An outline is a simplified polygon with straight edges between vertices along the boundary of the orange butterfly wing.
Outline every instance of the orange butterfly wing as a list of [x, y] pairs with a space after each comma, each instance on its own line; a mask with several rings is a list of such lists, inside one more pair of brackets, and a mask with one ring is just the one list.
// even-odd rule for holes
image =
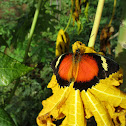
[[89, 56], [85, 54], [86, 55], [82, 55], [80, 62], [78, 63], [79, 67], [78, 65], [79, 69], [78, 67], [78, 72], [76, 80], [76, 82], [86, 82], [91, 80], [96, 76], [98, 75], [98, 71], [99, 71], [98, 65], [95, 59], [94, 60], [92, 56]]
[[58, 73], [62, 79], [69, 81], [70, 81], [70, 80], [72, 77], [72, 64], [73, 60], [72, 62], [73, 58], [72, 60], [72, 54], [69, 54], [65, 56], [61, 63], [59, 67]]

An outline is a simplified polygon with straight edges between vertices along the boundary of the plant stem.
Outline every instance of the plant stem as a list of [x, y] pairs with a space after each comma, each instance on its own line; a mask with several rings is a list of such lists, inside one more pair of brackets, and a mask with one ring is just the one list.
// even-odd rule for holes
[[116, 6], [116, 0], [114, 0], [113, 10], [110, 22], [109, 22], [108, 26], [111, 26], [112, 21], [114, 17]]
[[104, 1], [106, 0], [99, 0], [96, 13], [94, 23], [90, 37], [88, 44], [88, 47], [93, 47], [94, 49], [94, 46], [97, 34], [100, 22], [101, 17], [104, 4]]
[[8, 98], [3, 107], [5, 108], [7, 104], [8, 105], [9, 104], [11, 100], [14, 95], [20, 81], [20, 79], [19, 77], [16, 81], [16, 82], [13, 89], [10, 94]]
[[71, 7], [72, 5], [71, 9], [71, 13], [69, 19], [69, 20], [65, 29], [64, 31], [65, 33], [70, 24], [73, 13], [74, 8], [75, 4], [75, 1], [73, 1], [73, 4], [71, 1]]
[[34, 17], [30, 31], [29, 35], [28, 36], [28, 43], [26, 48], [24, 57], [23, 62], [24, 63], [25, 63], [28, 56], [28, 54], [31, 42], [32, 38], [35, 28], [38, 17], [40, 8], [41, 6], [42, 0], [39, 0], [38, 4], [37, 5], [36, 11], [35, 12]]
[[72, 16], [72, 11], [69, 18], [69, 20], [65, 29], [64, 31], [65, 33], [70, 24]]
[[[41, 6], [42, 0], [39, 0], [38, 4], [37, 5], [36, 11], [35, 12], [34, 17], [30, 31], [28, 38], [28, 43], [26, 48], [24, 57], [23, 62], [24, 63], [25, 63], [28, 56], [28, 54], [31, 43], [32, 38], [35, 28], [39, 13], [40, 8]], [[12, 98], [13, 97], [18, 86], [20, 81], [20, 78], [16, 80], [16, 83], [9, 97], [8, 98], [7, 102], [6, 100], [6, 105], [4, 106], [5, 108], [7, 104], [9, 104]]]

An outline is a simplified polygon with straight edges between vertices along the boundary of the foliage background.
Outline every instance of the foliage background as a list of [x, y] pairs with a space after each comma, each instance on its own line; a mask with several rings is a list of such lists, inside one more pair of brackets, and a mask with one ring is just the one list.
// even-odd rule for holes
[[[32, 40], [31, 49], [30, 47], [29, 57], [26, 62], [28, 66], [37, 67], [33, 71], [29, 73], [25, 76], [21, 77], [20, 83], [14, 95], [9, 104], [7, 102], [9, 96], [14, 86], [15, 81], [6, 87], [0, 87], [0, 106], [5, 108], [11, 116], [16, 124], [19, 126], [36, 126], [36, 118], [38, 114], [42, 108], [41, 101], [45, 99], [51, 95], [51, 90], [46, 87], [51, 78], [52, 74], [52, 70], [50, 66], [51, 61], [55, 58], [55, 43], [58, 32], [61, 29], [65, 29], [70, 15], [71, 1], [65, 0], [59, 0], [58, 6], [56, 0], [50, 0], [50, 1], [43, 0], [40, 12], [35, 30]], [[4, 0], [0, 2], [0, 51], [17, 60], [21, 62], [23, 61], [25, 50], [27, 43], [27, 38], [32, 22], [36, 6], [38, 1], [36, 0]], [[77, 24], [73, 25], [72, 20], [68, 30], [67, 28], [67, 33], [69, 34], [71, 45], [76, 41], [81, 41], [87, 45], [90, 35], [92, 28], [96, 10], [98, 1], [90, 0], [90, 4], [88, 10], [88, 23], [86, 17], [84, 13], [84, 7], [82, 7], [80, 18], [81, 24], [83, 27], [82, 31], [79, 35], [77, 29]], [[105, 3], [99, 29], [98, 35], [96, 40], [95, 49], [99, 52], [100, 40], [100, 32], [103, 27], [108, 24], [111, 18], [113, 7], [113, 0], [106, 0]], [[114, 27], [116, 33], [119, 29], [121, 18], [121, 8], [120, 6], [121, 0], [117, 0], [117, 3], [115, 15], [112, 24]], [[117, 38], [116, 38], [112, 40], [111, 39], [112, 54], [114, 57], [114, 50], [117, 44]], [[52, 5], [49, 4], [52, 1]]]

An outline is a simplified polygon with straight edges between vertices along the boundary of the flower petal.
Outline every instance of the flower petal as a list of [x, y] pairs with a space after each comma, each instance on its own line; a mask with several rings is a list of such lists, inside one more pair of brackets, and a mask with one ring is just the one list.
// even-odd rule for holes
[[44, 118], [44, 120], [45, 120], [49, 118], [51, 116], [55, 119], [59, 119], [64, 118], [65, 115], [60, 111], [63, 109], [60, 109], [64, 106], [66, 99], [67, 99], [69, 94], [71, 90], [72, 87], [73, 89], [73, 83], [71, 83], [69, 87], [64, 87], [64, 88], [57, 85], [56, 87], [55, 85], [55, 89], [56, 93], [53, 94], [53, 95], [42, 102], [43, 106], [43, 108], [41, 112], [39, 114], [37, 118], [38, 121], [36, 122], [42, 122]]
[[60, 30], [58, 33], [56, 44], [56, 48], [55, 55], [58, 56], [59, 56], [64, 53], [69, 51], [69, 46], [70, 40], [68, 34], [61, 29]]
[[96, 84], [98, 85], [94, 86], [90, 89], [89, 89], [91, 93], [97, 97], [100, 101], [106, 101], [111, 105], [115, 107], [119, 106], [126, 109], [126, 94], [125, 94], [122, 92], [117, 88], [113, 86], [104, 84]]
[[86, 104], [86, 108], [88, 108], [94, 116], [98, 126], [103, 126], [101, 125], [108, 126], [113, 126], [113, 124], [109, 114], [108, 115], [107, 109], [93, 96], [87, 89], [87, 92], [83, 91], [81, 93], [82, 99], [84, 103], [85, 106]]
[[67, 100], [66, 104], [68, 105], [68, 110], [66, 115], [67, 121], [67, 126], [68, 124], [72, 126], [74, 126], [72, 125], [81, 126], [86, 126], [86, 121], [84, 117], [84, 110], [82, 100], [80, 95], [81, 95], [79, 90], [75, 90], [73, 87], [73, 90], [72, 88], [68, 99]]

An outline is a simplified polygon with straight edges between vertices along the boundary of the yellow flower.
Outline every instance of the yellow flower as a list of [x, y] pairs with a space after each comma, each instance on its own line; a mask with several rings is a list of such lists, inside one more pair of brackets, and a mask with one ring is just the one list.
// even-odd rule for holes
[[58, 56], [59, 56], [64, 53], [69, 51], [69, 44], [70, 42], [68, 34], [61, 29], [60, 30], [58, 33], [56, 44], [56, 48], [55, 55]]
[[[76, 90], [73, 88], [74, 82], [70, 82], [70, 86], [65, 86], [63, 87], [58, 85], [55, 74], [53, 75], [51, 80], [49, 84], [48, 83], [48, 88], [52, 88], [53, 95], [42, 102], [43, 108], [41, 112], [39, 114], [37, 118], [37, 122], [38, 126], [46, 126], [44, 125], [50, 126], [54, 126], [56, 125], [52, 122], [64, 118], [60, 126], [69, 126], [67, 125], [76, 126], [85, 126], [87, 125], [86, 120], [94, 116], [95, 119], [97, 123], [97, 126], [125, 126], [126, 124], [125, 120], [126, 110], [126, 94], [121, 91], [118, 87], [123, 81], [122, 78], [122, 72], [121, 68], [118, 72], [112, 74], [107, 78], [105, 79], [101, 79], [96, 85], [91, 87], [87, 89], [87, 91], [83, 90], [81, 91], [78, 89]], [[93, 48], [87, 47], [83, 44], [81, 42], [77, 41], [77, 42], [73, 44], [73, 53], [76, 53], [76, 50], [79, 49], [80, 53], [96, 53]]]

